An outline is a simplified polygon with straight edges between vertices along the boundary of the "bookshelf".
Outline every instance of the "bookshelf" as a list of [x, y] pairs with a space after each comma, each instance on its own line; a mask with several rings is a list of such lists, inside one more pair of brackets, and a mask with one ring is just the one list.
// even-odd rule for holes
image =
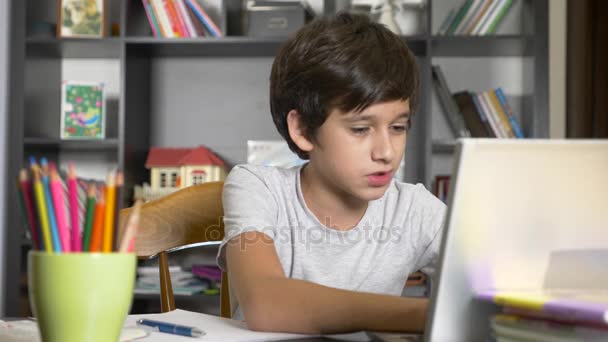
[[[11, 145], [18, 161], [32, 155], [45, 155], [60, 161], [86, 155], [87, 168], [105, 170], [114, 164], [125, 170], [126, 190], [121, 202], [128, 203], [133, 185], [148, 181], [148, 171], [143, 167], [150, 146], [186, 146], [207, 145], [217, 152], [231, 165], [246, 162], [246, 140], [280, 140], [270, 119], [267, 94], [269, 72], [273, 57], [284, 40], [280, 38], [252, 38], [241, 35], [241, 1], [226, 0], [227, 21], [227, 37], [219, 39], [207, 38], [165, 39], [152, 37], [140, 0], [108, 1], [113, 9], [107, 20], [121, 24], [120, 36], [97, 39], [62, 39], [51, 36], [28, 35], [28, 26], [35, 20], [53, 21], [56, 7], [53, 1], [30, 0], [24, 1], [12, 0], [13, 44], [23, 58], [15, 59], [11, 67], [20, 71], [13, 81], [14, 125], [18, 132]], [[450, 67], [464, 61], [507, 60], [508, 69], [512, 60], [521, 60], [522, 91], [507, 93], [528, 137], [548, 138], [549, 123], [548, 104], [548, 0], [516, 0], [497, 33], [491, 36], [444, 36], [435, 34], [449, 9], [458, 5], [459, 1], [429, 0], [424, 13], [426, 25], [425, 32], [403, 38], [417, 56], [422, 78], [422, 98], [408, 142], [406, 157], [406, 182], [423, 182], [430, 189], [434, 174], [449, 172], [455, 141], [448, 129], [433, 91], [430, 68], [433, 63], [445, 65], [446, 75], [453, 91], [458, 91], [460, 86], [477, 90], [501, 85], [501, 80], [487, 81], [493, 74], [492, 68], [472, 69], [471, 78]], [[59, 136], [60, 83], [71, 62], [77, 60], [92, 66], [81, 75], [91, 78], [95, 74], [107, 77], [114, 90], [107, 99], [107, 139], [100, 141], [60, 141]], [[18, 282], [10, 282], [7, 291], [9, 314], [18, 315], [16, 302]], [[9, 238], [17, 250], [22, 244], [22, 229], [12, 229]], [[21, 227], [19, 208], [8, 211], [14, 227]], [[17, 264], [24, 264], [25, 253], [21, 253]], [[104, 69], [102, 61], [110, 61], [111, 66]], [[15, 174], [20, 164], [12, 167]]]

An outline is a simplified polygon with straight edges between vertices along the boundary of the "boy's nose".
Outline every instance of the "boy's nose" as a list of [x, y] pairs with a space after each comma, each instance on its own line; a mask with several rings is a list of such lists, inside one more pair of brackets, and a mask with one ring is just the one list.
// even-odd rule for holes
[[394, 149], [391, 141], [390, 136], [387, 131], [386, 133], [380, 134], [377, 135], [374, 141], [374, 145], [372, 151], [372, 159], [375, 161], [379, 161], [389, 163], [393, 160], [394, 156]]

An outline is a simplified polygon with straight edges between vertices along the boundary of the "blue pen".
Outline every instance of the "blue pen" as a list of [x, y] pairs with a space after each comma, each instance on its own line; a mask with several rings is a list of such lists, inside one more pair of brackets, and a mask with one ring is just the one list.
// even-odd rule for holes
[[137, 325], [142, 325], [154, 328], [159, 332], [168, 333], [185, 336], [194, 337], [200, 337], [206, 333], [199, 329], [198, 328], [185, 326], [169, 323], [151, 320], [145, 319], [141, 319], [137, 321]]

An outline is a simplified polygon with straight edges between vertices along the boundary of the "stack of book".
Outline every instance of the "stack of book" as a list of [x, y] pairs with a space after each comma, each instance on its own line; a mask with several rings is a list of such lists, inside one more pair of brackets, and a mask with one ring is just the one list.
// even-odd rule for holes
[[[210, 288], [210, 283], [208, 280], [200, 278], [189, 272], [182, 270], [180, 266], [170, 266], [169, 271], [174, 295], [185, 295], [189, 296], [200, 293]], [[138, 277], [136, 283], [134, 293], [137, 294], [160, 294], [160, 278], [158, 266], [140, 266], [137, 270]]]
[[508, 11], [512, 4], [513, 0], [464, 0], [460, 6], [451, 10], [445, 18], [438, 32], [441, 35], [486, 35], [495, 33], [496, 29]]
[[502, 307], [502, 313], [489, 318], [491, 331], [490, 341], [535, 341], [539, 342], [548, 341], [608, 341], [608, 298], [605, 294], [597, 296], [587, 295], [581, 297], [569, 295], [563, 296], [553, 296], [538, 294], [529, 295], [509, 293], [479, 293], [475, 296], [480, 300], [494, 302]]
[[481, 92], [460, 91], [454, 94], [451, 93], [440, 67], [434, 64], [432, 71], [433, 83], [445, 116], [453, 132], [456, 137], [467, 137], [524, 138], [524, 133], [501, 87]]
[[218, 27], [207, 11], [195, 0], [141, 0], [147, 16], [150, 27], [155, 37], [172, 38], [209, 36], [218, 38], [223, 36], [222, 31]]
[[433, 184], [433, 194], [442, 201], [447, 204], [448, 197], [448, 193], [449, 189], [451, 176], [449, 175], [436, 175]]

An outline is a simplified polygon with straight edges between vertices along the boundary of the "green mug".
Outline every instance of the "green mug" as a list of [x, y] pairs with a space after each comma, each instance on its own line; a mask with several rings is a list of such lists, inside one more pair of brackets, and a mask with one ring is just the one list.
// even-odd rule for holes
[[130, 309], [132, 300], [136, 266], [136, 256], [132, 253], [73, 253], [53, 254], [32, 250], [28, 255], [28, 278], [30, 303], [39, 327], [42, 341], [49, 342], [118, 341], [126, 317]]

